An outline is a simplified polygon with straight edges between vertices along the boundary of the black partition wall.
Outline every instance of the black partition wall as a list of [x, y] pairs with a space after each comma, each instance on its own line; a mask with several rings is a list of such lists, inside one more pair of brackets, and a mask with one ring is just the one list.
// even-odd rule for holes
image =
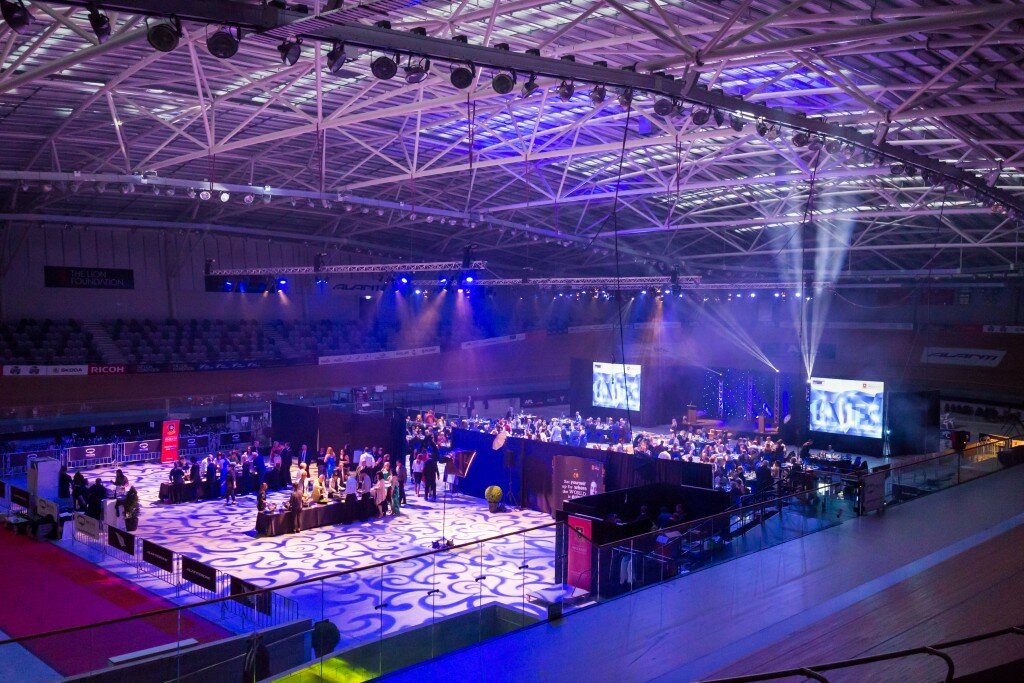
[[382, 446], [387, 453], [403, 454], [405, 446], [404, 435], [404, 419], [400, 416], [378, 413], [369, 414], [346, 412], [330, 406], [317, 407], [274, 402], [272, 406], [273, 424], [273, 439], [280, 441], [290, 441], [296, 453], [302, 444], [307, 444], [312, 453], [329, 446], [337, 449], [349, 443], [355, 450], [369, 446]]
[[712, 485], [712, 468], [710, 464], [655, 459], [616, 452], [570, 446], [518, 438], [508, 438], [499, 450], [493, 449], [494, 435], [468, 430], [457, 429], [452, 431], [454, 447], [478, 452], [468, 475], [461, 484], [462, 492], [481, 498], [487, 486], [496, 485], [507, 491], [509, 482], [516, 502], [533, 510], [554, 514], [555, 497], [552, 484], [552, 462], [555, 455], [570, 455], [601, 461], [605, 468], [605, 490], [610, 491], [658, 482], [670, 484], [679, 484], [710, 489]]

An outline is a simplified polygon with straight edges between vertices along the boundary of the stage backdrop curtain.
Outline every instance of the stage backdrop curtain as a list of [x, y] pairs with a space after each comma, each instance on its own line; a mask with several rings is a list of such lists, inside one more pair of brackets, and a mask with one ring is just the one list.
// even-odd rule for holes
[[280, 402], [272, 402], [271, 408], [272, 420], [272, 431], [274, 440], [291, 442], [293, 452], [297, 453], [302, 444], [307, 444], [312, 452], [316, 452], [318, 427], [318, 409], [314, 407]]
[[496, 484], [506, 491], [509, 477], [505, 465], [505, 450], [512, 453], [512, 489], [518, 502], [525, 507], [554, 515], [555, 498], [552, 486], [552, 460], [555, 455], [571, 455], [603, 462], [605, 469], [605, 489], [610, 491], [657, 482], [712, 488], [712, 466], [708, 464], [662, 460], [609, 451], [569, 446], [518, 438], [508, 438], [501, 452], [491, 449], [492, 435], [469, 430], [455, 429], [452, 434], [455, 447], [478, 451], [469, 475], [462, 483], [462, 492], [482, 498], [484, 489], [489, 485]]
[[327, 406], [318, 408], [318, 448], [331, 446], [336, 450], [348, 443], [355, 449], [361, 449], [367, 446], [382, 446], [386, 453], [400, 455], [405, 452], [404, 433], [404, 420], [403, 416], [381, 413], [357, 413], [345, 412], [336, 408]]

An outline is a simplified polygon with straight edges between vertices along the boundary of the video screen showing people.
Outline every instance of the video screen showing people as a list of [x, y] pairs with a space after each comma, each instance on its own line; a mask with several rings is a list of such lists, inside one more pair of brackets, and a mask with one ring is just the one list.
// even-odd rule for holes
[[640, 411], [640, 394], [641, 366], [637, 365], [593, 362], [592, 395], [593, 406], [623, 410]]
[[883, 406], [884, 382], [822, 378], [811, 378], [810, 401], [810, 429], [814, 431], [872, 438], [881, 438], [883, 429]]

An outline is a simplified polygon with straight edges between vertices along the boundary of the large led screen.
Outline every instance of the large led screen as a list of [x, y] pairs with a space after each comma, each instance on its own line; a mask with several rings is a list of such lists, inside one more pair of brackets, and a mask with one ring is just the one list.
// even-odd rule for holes
[[811, 378], [810, 399], [810, 430], [815, 431], [836, 434], [874, 438], [881, 438], [883, 429], [883, 406], [884, 382], [825, 378]]
[[637, 365], [594, 362], [593, 366], [592, 389], [592, 402], [595, 407], [600, 407], [640, 412], [640, 394], [641, 366]]

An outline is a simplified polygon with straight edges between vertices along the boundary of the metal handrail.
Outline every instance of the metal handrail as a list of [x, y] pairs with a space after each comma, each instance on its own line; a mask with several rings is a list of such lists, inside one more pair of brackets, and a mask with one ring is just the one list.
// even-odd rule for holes
[[704, 683], [750, 683], [802, 675], [825, 683], [829, 680], [821, 673], [823, 672], [923, 654], [940, 658], [946, 663], [947, 671], [944, 680], [949, 683], [954, 679], [955, 664], [951, 656], [943, 650], [1006, 635], [1024, 635], [1024, 625], [1010, 627], [965, 638], [944, 642], [929, 646], [923, 646], [887, 653], [843, 660], [817, 665], [718, 679], [708, 679]]
[[413, 560], [432, 555], [449, 552], [508, 537], [557, 526], [558, 522], [549, 522], [544, 524], [437, 549], [433, 549], [412, 555], [307, 578], [278, 586], [263, 587], [233, 595], [228, 595], [188, 604], [153, 610], [123, 617], [12, 638], [0, 639], [0, 648], [6, 645], [116, 624], [170, 614], [235, 600], [242, 597], [256, 596], [324, 581]]

